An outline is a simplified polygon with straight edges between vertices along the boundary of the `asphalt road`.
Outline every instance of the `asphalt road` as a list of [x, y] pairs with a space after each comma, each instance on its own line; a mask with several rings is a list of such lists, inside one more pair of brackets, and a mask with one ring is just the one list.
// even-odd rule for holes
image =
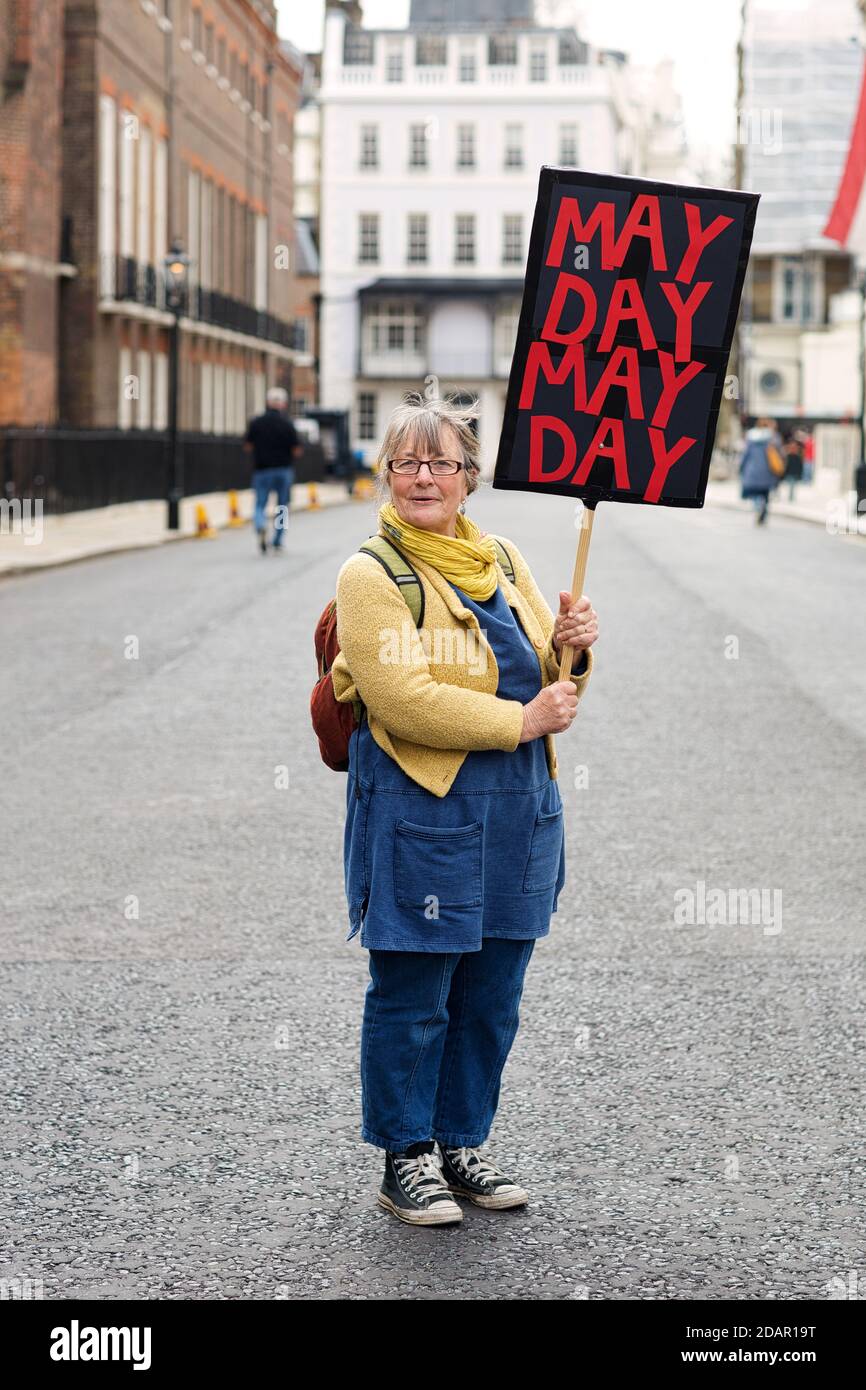
[[[596, 517], [586, 588], [601, 618], [596, 671], [576, 722], [558, 741], [569, 875], [549, 937], [537, 944], [488, 1151], [532, 1191], [528, 1209], [497, 1214], [466, 1207], [463, 1226], [413, 1231], [374, 1206], [383, 1155], [359, 1138], [358, 1050], [368, 954], [347, 935], [341, 852], [346, 778], [321, 764], [307, 713], [315, 673], [312, 630], [342, 561], [376, 525], [370, 502], [293, 516], [287, 556], [260, 558], [248, 530], [69, 566], [0, 583], [3, 756], [0, 967], [3, 1006], [0, 1278], [41, 1279], [44, 1297], [218, 1299], [820, 1299], [855, 1270], [864, 1296], [864, 774], [866, 770], [866, 544], [776, 517], [764, 531], [736, 511], [601, 506]], [[570, 583], [576, 537], [568, 501], [485, 490], [470, 509], [482, 526], [516, 539], [549, 599]], [[675, 923], [675, 905], [710, 890], [763, 889], [768, 908], [763, 920]]]

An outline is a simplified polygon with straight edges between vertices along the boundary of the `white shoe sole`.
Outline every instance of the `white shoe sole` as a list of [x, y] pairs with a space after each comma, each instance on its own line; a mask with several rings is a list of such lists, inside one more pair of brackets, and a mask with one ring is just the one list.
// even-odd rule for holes
[[461, 1188], [449, 1185], [449, 1191], [458, 1196], [462, 1197], [483, 1208], [500, 1210], [525, 1205], [529, 1199], [529, 1194], [522, 1189], [489, 1196], [472, 1194]]
[[408, 1224], [421, 1225], [435, 1225], [459, 1222], [463, 1220], [463, 1213], [457, 1203], [436, 1203], [434, 1207], [414, 1212], [397, 1207], [390, 1197], [380, 1191], [377, 1195], [377, 1204]]

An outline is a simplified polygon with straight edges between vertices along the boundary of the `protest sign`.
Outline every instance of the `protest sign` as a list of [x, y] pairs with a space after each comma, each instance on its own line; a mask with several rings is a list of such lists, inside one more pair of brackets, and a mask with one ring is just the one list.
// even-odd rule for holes
[[585, 567], [593, 510], [600, 500], [694, 508], [703, 505], [717, 422], [758, 203], [756, 194], [545, 166], [541, 169], [521, 310], [493, 486], [566, 495], [584, 501], [588, 511], [577, 555]]

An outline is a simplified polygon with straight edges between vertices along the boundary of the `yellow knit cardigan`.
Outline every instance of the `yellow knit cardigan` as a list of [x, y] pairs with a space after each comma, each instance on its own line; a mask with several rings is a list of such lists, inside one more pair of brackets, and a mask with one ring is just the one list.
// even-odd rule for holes
[[[371, 736], [411, 779], [439, 797], [447, 795], [468, 751], [483, 749], [515, 750], [519, 744], [523, 718], [522, 702], [497, 697], [498, 666], [478, 620], [436, 568], [414, 560], [424, 593], [424, 615], [418, 630], [397, 585], [375, 557], [356, 551], [341, 567], [337, 581], [337, 636], [341, 649], [332, 668], [333, 687], [338, 701], [362, 700], [366, 706]], [[497, 562], [498, 581], [538, 654], [543, 687], [559, 678], [559, 658], [552, 645], [553, 615], [519, 550], [510, 539], [499, 537], [511, 556], [516, 579], [513, 585]], [[593, 666], [593, 651], [586, 649], [587, 669], [571, 677], [579, 698], [584, 694]], [[557, 779], [558, 766], [553, 735], [546, 734], [545, 745], [550, 778]], [[573, 664], [581, 664], [578, 651]]]

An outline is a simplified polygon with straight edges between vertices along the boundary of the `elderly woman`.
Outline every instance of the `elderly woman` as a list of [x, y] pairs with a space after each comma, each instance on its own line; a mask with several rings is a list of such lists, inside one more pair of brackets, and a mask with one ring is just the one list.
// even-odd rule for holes
[[[379, 455], [379, 535], [392, 543], [394, 564], [361, 550], [342, 564], [337, 583], [337, 634], [341, 649], [331, 672], [338, 701], [362, 701], [362, 718], [350, 741], [344, 867], [351, 931], [370, 954], [361, 1042], [362, 1138], [385, 1151], [385, 1172], [377, 1203], [405, 1222], [428, 1225], [462, 1220], [455, 1194], [485, 1208], [503, 1209], [526, 1203], [528, 1193], [478, 1149], [487, 1139], [498, 1104], [501, 1074], [515, 1038], [525, 970], [537, 939], [547, 935], [565, 877], [563, 819], [553, 735], [569, 728], [591, 672], [598, 623], [588, 598], [562, 591], [556, 620], [513, 541], [484, 534], [464, 513], [466, 497], [479, 486], [478, 445], [469, 409], [412, 394], [391, 415]], [[559, 681], [559, 654], [564, 642], [577, 649], [572, 679]], [[404, 584], [419, 584], [423, 602], [416, 627], [404, 595]]]

